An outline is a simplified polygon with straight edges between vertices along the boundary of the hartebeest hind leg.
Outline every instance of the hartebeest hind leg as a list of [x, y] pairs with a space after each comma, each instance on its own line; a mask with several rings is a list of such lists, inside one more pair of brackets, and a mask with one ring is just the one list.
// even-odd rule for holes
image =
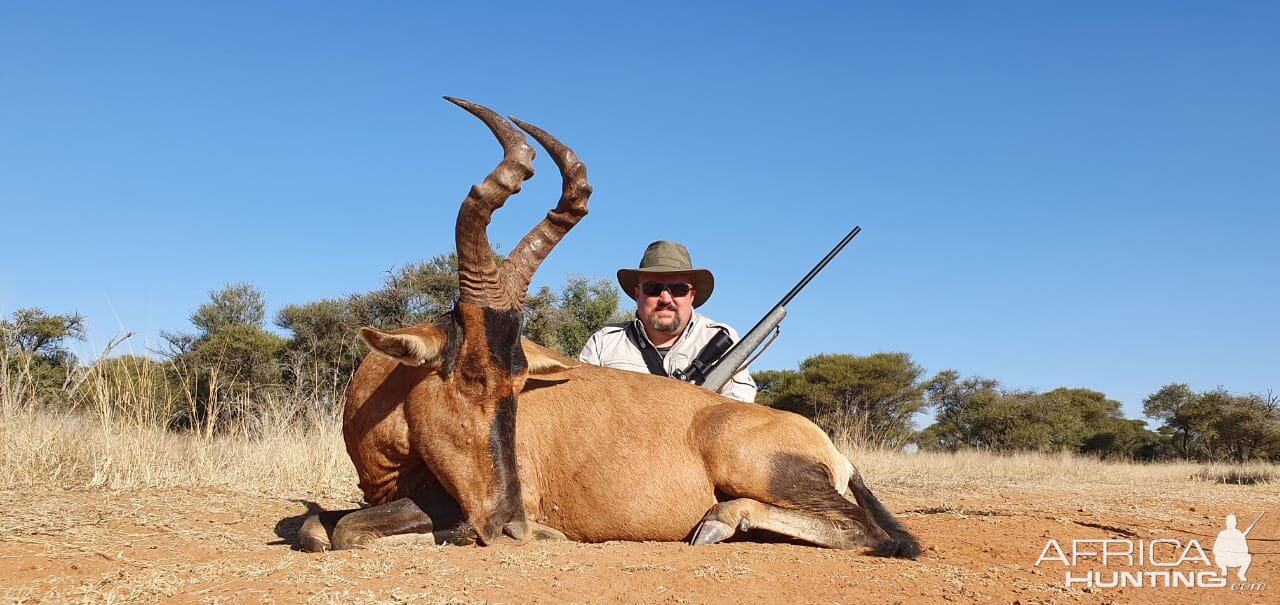
[[855, 470], [847, 486], [856, 503], [836, 491], [829, 481], [826, 469], [817, 463], [796, 469], [785, 485], [774, 484], [775, 491], [764, 496], [775, 502], [769, 503], [750, 497], [743, 497], [718, 503], [709, 510], [695, 531], [691, 541], [693, 545], [711, 544], [727, 539], [739, 531], [762, 529], [825, 547], [844, 549], [871, 547], [876, 555], [913, 558], [919, 555], [919, 545], [873, 495]]
[[697, 545], [716, 543], [732, 536], [738, 531], [761, 529], [829, 548], [846, 549], [874, 546], [889, 539], [881, 530], [880, 536], [868, 535], [862, 523], [849, 523], [847, 519], [833, 518], [804, 510], [783, 508], [748, 498], [740, 498], [716, 504], [711, 508], [698, 527], [690, 543]]
[[834, 446], [820, 428], [797, 415], [755, 406], [727, 403], [706, 408], [699, 413], [692, 431], [720, 502], [710, 509], [692, 536], [692, 544], [710, 544], [727, 538], [739, 530], [760, 528], [827, 547], [840, 548], [871, 547], [877, 555], [916, 557], [920, 546], [871, 493], [852, 464]]

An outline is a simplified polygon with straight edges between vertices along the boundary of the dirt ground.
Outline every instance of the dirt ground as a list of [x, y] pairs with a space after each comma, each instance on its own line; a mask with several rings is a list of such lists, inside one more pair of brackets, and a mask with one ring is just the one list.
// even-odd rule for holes
[[[353, 503], [337, 500], [316, 502], [214, 490], [29, 490], [0, 493], [0, 595], [6, 603], [94, 602], [263, 603], [563, 603], [930, 603], [937, 602], [1280, 603], [1280, 485], [1240, 486], [1190, 482], [1184, 486], [1084, 485], [1068, 490], [1021, 486], [961, 486], [930, 491], [896, 485], [877, 489], [882, 499], [919, 538], [926, 551], [918, 560], [896, 560], [787, 543], [735, 542], [702, 547], [665, 543], [543, 543], [491, 548], [385, 544], [370, 549], [316, 554], [297, 551], [295, 532], [310, 507], [347, 508]], [[1093, 571], [1110, 571], [1212, 570], [1189, 545], [1193, 539], [1212, 560], [1214, 542], [1227, 514], [1236, 514], [1241, 529], [1266, 512], [1247, 539], [1253, 557], [1246, 588], [1129, 587], [1063, 586], [1067, 570], [1082, 577]], [[1048, 560], [1035, 564], [1052, 538], [1070, 558], [1073, 540], [1113, 539], [1108, 548], [1115, 553], [1127, 544], [1172, 538], [1155, 546], [1157, 563], [1182, 562], [1174, 567], [1129, 564], [1122, 558], [1102, 568], [1096, 556], [1085, 556], [1069, 569], [1051, 548]], [[1098, 550], [1100, 542], [1083, 542], [1077, 551]]]

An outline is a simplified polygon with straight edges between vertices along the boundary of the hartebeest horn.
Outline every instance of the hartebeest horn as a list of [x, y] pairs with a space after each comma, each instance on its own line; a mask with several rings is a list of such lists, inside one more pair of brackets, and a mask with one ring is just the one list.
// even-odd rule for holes
[[487, 227], [495, 210], [501, 207], [512, 194], [519, 192], [522, 182], [533, 175], [532, 161], [536, 153], [522, 133], [496, 113], [486, 107], [464, 100], [446, 96], [445, 99], [472, 113], [487, 125], [504, 148], [504, 158], [482, 183], [473, 186], [462, 204], [457, 218], [455, 234], [459, 273], [460, 302], [480, 306], [500, 308], [520, 308], [522, 297], [512, 300], [503, 284], [496, 266], [487, 234]]
[[573, 226], [577, 224], [588, 212], [587, 201], [593, 190], [587, 179], [585, 165], [579, 160], [574, 151], [540, 128], [510, 116], [510, 120], [534, 137], [552, 157], [560, 171], [563, 179], [562, 194], [556, 207], [519, 242], [502, 267], [503, 290], [510, 299], [518, 302], [523, 301], [533, 275], [550, 252]]

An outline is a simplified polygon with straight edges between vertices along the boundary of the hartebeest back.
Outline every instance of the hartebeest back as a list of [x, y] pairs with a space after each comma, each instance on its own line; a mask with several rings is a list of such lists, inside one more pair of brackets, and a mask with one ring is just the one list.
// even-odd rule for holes
[[555, 209], [521, 241], [501, 266], [495, 266], [485, 231], [492, 214], [532, 175], [533, 151], [519, 131], [489, 109], [450, 98], [485, 122], [504, 146], [504, 160], [464, 199], [456, 230], [461, 295], [453, 311], [434, 322], [388, 332], [361, 330], [372, 351], [353, 378], [344, 414], [344, 437], [370, 508], [310, 518], [299, 534], [304, 549], [352, 546], [383, 536], [410, 532], [489, 543], [504, 535], [517, 540], [571, 537], [578, 540], [690, 540], [696, 545], [720, 541], [739, 531], [757, 527], [833, 548], [870, 546], [883, 555], [916, 556], [919, 546], [867, 489], [855, 469], [817, 426], [797, 415], [734, 401], [679, 381], [577, 363], [520, 338], [522, 303], [531, 277], [554, 245], [585, 215], [590, 188], [582, 164], [571, 151], [542, 130], [511, 119], [549, 150], [564, 177], [563, 193]]

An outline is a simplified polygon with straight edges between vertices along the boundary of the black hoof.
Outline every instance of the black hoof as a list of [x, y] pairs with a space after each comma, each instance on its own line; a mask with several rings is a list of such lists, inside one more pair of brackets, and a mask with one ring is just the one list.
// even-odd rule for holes
[[734, 531], [733, 527], [720, 521], [714, 520], [704, 520], [697, 529], [690, 543], [695, 546], [711, 544], [722, 541], [733, 535]]
[[876, 556], [915, 559], [920, 555], [920, 547], [916, 542], [912, 541], [888, 540], [879, 544], [874, 548], [873, 552]]

